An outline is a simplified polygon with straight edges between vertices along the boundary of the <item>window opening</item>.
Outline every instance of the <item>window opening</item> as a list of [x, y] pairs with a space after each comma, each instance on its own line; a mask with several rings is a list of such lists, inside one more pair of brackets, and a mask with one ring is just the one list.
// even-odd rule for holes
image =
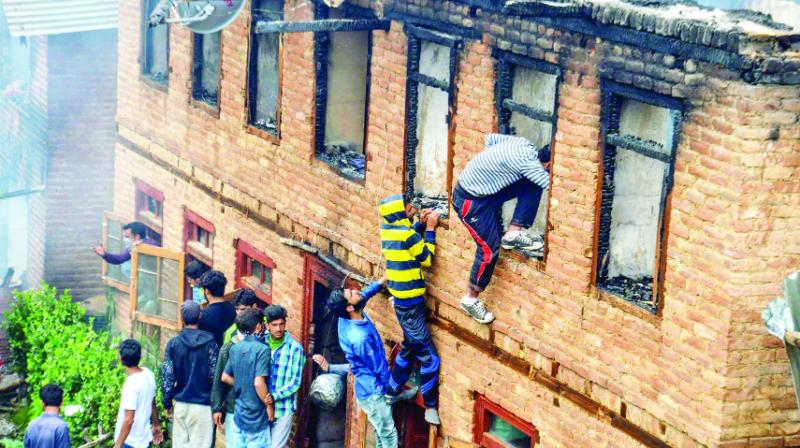
[[[505, 52], [495, 52], [498, 59], [498, 74], [496, 90], [496, 105], [500, 132], [504, 134], [518, 135], [527, 139], [539, 149], [547, 145], [551, 145], [555, 134], [557, 118], [557, 94], [561, 71], [559, 66]], [[545, 245], [541, 250], [533, 252], [524, 251], [525, 255], [544, 260], [546, 249], [546, 240], [549, 205], [549, 190], [543, 192], [535, 221], [527, 233], [535, 240], [541, 240]], [[503, 226], [507, 227], [511, 220], [517, 200], [505, 202], [502, 210]]]
[[267, 255], [241, 240], [236, 240], [236, 274], [235, 279], [237, 288], [247, 287], [254, 290], [258, 298], [267, 304], [272, 303], [272, 273], [275, 266], [274, 262]]
[[485, 448], [533, 448], [538, 441], [538, 431], [532, 424], [525, 421], [507, 411], [498, 405], [490, 401], [484, 395], [478, 395], [476, 402], [476, 425], [474, 429], [474, 442]]
[[251, 14], [250, 59], [249, 64], [248, 101], [249, 111], [248, 118], [250, 125], [276, 136], [279, 132], [280, 112], [280, 80], [281, 34], [277, 32], [271, 32], [265, 33], [257, 32], [256, 25], [259, 21], [279, 21], [283, 19], [283, 0], [253, 0]]
[[135, 188], [136, 194], [135, 201], [136, 213], [135, 211], [136, 220], [142, 222], [147, 228], [147, 237], [151, 238], [161, 246], [163, 230], [163, 206], [164, 196], [162, 192], [140, 180], [135, 180]]
[[201, 101], [211, 106], [218, 106], [220, 82], [221, 44], [221, 31], [216, 33], [206, 34], [193, 33], [193, 66], [192, 89], [192, 98], [196, 100]]
[[658, 311], [665, 265], [666, 233], [669, 199], [673, 183], [675, 155], [682, 112], [682, 104], [680, 100], [604, 81], [603, 147], [603, 181], [598, 239], [597, 283], [599, 287], [654, 313]]
[[453, 112], [453, 90], [458, 50], [463, 43], [460, 39], [434, 31], [407, 25], [408, 47], [406, 125], [407, 130], [405, 168], [406, 193], [417, 208], [431, 208], [446, 217], [449, 210], [448, 204], [451, 184], [450, 135]]
[[[345, 177], [362, 181], [365, 176], [366, 156], [365, 152], [370, 73], [371, 31], [338, 31], [336, 32], [320, 32], [315, 34], [316, 82], [316, 112], [315, 153], [317, 159], [324, 161]], [[335, 19], [343, 19], [348, 17], [347, 12], [337, 9], [331, 10], [323, 6], [317, 14]]]
[[154, 83], [165, 85], [168, 83], [169, 34], [169, 25], [164, 23], [160, 24], [155, 27], [150, 27], [148, 23], [148, 18], [158, 4], [158, 0], [144, 0], [142, 3], [143, 7], [142, 16], [142, 42], [141, 71], [142, 75]]
[[193, 212], [186, 210], [184, 221], [184, 252], [195, 260], [202, 262], [205, 266], [210, 268], [213, 264], [213, 249], [215, 232], [215, 228], [212, 223]]

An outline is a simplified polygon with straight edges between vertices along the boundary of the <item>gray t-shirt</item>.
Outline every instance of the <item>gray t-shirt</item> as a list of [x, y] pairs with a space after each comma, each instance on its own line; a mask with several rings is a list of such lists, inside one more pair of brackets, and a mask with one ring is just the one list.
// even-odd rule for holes
[[269, 423], [266, 412], [266, 407], [258, 396], [254, 384], [255, 377], [264, 377], [268, 384], [270, 373], [270, 360], [271, 356], [269, 346], [249, 334], [240, 342], [235, 344], [231, 347], [228, 361], [225, 367], [225, 373], [233, 377], [234, 381], [233, 393], [236, 398], [234, 409], [234, 421], [240, 430], [249, 433], [261, 432], [269, 427]]

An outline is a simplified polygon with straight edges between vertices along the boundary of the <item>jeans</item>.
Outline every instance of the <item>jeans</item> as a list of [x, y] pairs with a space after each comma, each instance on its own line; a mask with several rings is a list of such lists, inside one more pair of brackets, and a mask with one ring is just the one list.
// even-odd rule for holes
[[234, 414], [235, 413], [231, 412], [226, 415], [224, 423], [226, 448], [236, 448], [236, 442], [239, 432], [239, 430], [234, 420]]
[[530, 227], [535, 220], [543, 191], [542, 188], [526, 179], [522, 179], [492, 195], [484, 197], [474, 197], [457, 185], [453, 192], [453, 208], [477, 244], [476, 252], [469, 279], [470, 285], [479, 291], [483, 291], [489, 284], [498, 258], [501, 245], [502, 234], [501, 229], [502, 223], [501, 214], [502, 206], [506, 201], [517, 198], [517, 202], [512, 219], [511, 224], [526, 228]]
[[253, 433], [252, 433], [239, 430], [235, 439], [235, 448], [265, 448], [270, 446], [270, 428], [268, 427], [262, 431]]
[[398, 448], [398, 434], [393, 419], [391, 405], [388, 404], [382, 394], [377, 394], [363, 399], [356, 399], [358, 406], [365, 412], [368, 420], [375, 430], [376, 442], [376, 448]]
[[395, 311], [404, 336], [401, 350], [395, 360], [388, 386], [388, 394], [395, 395], [400, 392], [412, 373], [414, 360], [420, 364], [421, 390], [426, 408], [438, 408], [438, 375], [440, 360], [428, 329], [426, 321], [427, 308], [423, 302], [409, 306], [395, 305]]
[[214, 430], [214, 425], [210, 406], [190, 403], [176, 402], [174, 408], [172, 443], [172, 448], [211, 448], [213, 445]]
[[287, 414], [278, 418], [272, 423], [270, 431], [271, 444], [271, 448], [284, 448], [288, 443], [292, 427], [293, 419], [293, 414]]

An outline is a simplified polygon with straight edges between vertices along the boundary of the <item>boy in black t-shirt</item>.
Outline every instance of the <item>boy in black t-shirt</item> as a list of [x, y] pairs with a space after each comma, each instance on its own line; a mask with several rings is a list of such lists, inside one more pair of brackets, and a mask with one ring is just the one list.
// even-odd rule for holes
[[226, 331], [234, 322], [236, 317], [235, 306], [224, 299], [225, 288], [227, 284], [227, 280], [223, 273], [215, 270], [205, 272], [200, 280], [200, 285], [204, 290], [208, 305], [203, 311], [199, 324], [199, 329], [212, 333], [218, 346], [223, 346], [223, 338]]

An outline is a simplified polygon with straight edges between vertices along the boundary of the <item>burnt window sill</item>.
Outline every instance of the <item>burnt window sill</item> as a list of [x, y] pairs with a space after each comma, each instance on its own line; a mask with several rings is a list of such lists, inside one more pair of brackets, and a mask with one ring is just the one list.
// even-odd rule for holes
[[278, 131], [278, 123], [270, 119], [262, 119], [254, 121], [249, 121], [248, 126], [259, 130], [272, 136], [277, 137], [279, 132]]
[[164, 92], [168, 92], [168, 75], [165, 73], [142, 73], [141, 76], [141, 81], [148, 86], [160, 91]]
[[273, 131], [264, 128], [256, 125], [249, 121], [245, 127], [247, 133], [251, 134], [265, 140], [270, 143], [274, 145], [280, 145], [280, 135], [277, 129]]
[[205, 100], [192, 97], [190, 101], [192, 105], [196, 108], [204, 111], [213, 117], [218, 119], [220, 115], [220, 110], [219, 106], [215, 101], [213, 104], [206, 101]]
[[447, 197], [439, 196], [428, 196], [417, 194], [411, 200], [412, 205], [418, 210], [428, 209], [440, 214], [440, 219], [444, 220], [449, 217], [449, 200]]
[[345, 153], [338, 151], [326, 152], [316, 151], [315, 158], [328, 166], [341, 176], [349, 180], [361, 183], [365, 183], [365, 172], [366, 160], [363, 154], [358, 154]]
[[598, 289], [616, 297], [644, 310], [653, 315], [658, 315], [658, 307], [653, 292], [653, 278], [648, 278], [638, 281], [622, 276], [619, 276], [609, 280], [604, 280], [597, 285]]

